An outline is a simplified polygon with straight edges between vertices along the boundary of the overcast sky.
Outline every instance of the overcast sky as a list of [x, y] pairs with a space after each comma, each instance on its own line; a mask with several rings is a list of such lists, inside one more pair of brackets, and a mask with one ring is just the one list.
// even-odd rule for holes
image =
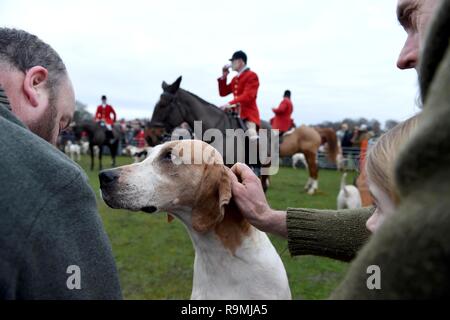
[[285, 89], [291, 89], [295, 111], [293, 116], [297, 124], [314, 124], [326, 120], [338, 121], [346, 117], [377, 119], [383, 122], [388, 119], [403, 120], [417, 112], [417, 76], [415, 70], [401, 71], [396, 68], [396, 60], [406, 37], [395, 16], [396, 0], [320, 0], [236, 1], [190, 0], [102, 1], [0, 0], [0, 25], [19, 28], [35, 34], [55, 48], [65, 62], [73, 82], [77, 99], [88, 105], [91, 112], [99, 104], [101, 95], [106, 94], [121, 118], [150, 117], [161, 92], [161, 81], [173, 82], [179, 75], [183, 76], [182, 87], [217, 105], [225, 104], [232, 97], [222, 98], [218, 95], [217, 82], [222, 67], [236, 50], [243, 50], [248, 54], [248, 66], [258, 74], [260, 81], [258, 104], [263, 119], [270, 119], [273, 115], [271, 109], [279, 104]]

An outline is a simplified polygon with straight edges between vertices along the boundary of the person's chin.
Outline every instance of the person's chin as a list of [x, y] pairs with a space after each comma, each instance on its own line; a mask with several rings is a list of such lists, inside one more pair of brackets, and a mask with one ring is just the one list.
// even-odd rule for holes
[[[51, 144], [56, 146], [57, 142], [57, 138], [58, 136], [55, 125], [49, 122], [41, 121], [43, 122], [39, 122], [35, 125], [31, 124], [29, 127], [30, 131], [37, 135]], [[47, 122], [47, 126], [45, 125]]]

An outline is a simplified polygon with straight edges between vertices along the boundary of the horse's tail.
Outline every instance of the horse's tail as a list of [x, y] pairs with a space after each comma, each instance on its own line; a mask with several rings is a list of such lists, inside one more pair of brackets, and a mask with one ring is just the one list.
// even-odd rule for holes
[[325, 128], [318, 130], [318, 131], [323, 141], [327, 142], [328, 146], [327, 154], [328, 158], [332, 163], [336, 163], [337, 155], [339, 151], [338, 142], [338, 140], [336, 134], [334, 130], [329, 128]]

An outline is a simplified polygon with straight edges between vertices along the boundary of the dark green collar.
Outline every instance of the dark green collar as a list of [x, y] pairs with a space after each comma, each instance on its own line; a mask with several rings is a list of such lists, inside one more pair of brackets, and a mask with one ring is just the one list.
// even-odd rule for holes
[[11, 107], [8, 99], [5, 93], [1, 87], [0, 85], [0, 117], [4, 118], [9, 121], [14, 123], [22, 127], [26, 128], [26, 127], [11, 111]]
[[423, 102], [426, 100], [430, 86], [441, 62], [445, 57], [445, 55], [448, 50], [450, 38], [450, 25], [449, 21], [450, 17], [450, 1], [443, 1], [439, 8], [437, 8], [431, 26], [430, 26], [421, 59], [419, 78], [422, 98]]
[[11, 110], [11, 109], [8, 98], [7, 97], [5, 93], [1, 87], [0, 85], [0, 104], [4, 105], [4, 106], [10, 110]]

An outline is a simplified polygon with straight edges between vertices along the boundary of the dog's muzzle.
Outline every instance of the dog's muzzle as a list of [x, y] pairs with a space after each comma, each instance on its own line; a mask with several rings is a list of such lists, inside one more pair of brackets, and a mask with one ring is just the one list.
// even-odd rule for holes
[[119, 171], [115, 169], [108, 169], [110, 170], [105, 170], [100, 172], [99, 175], [100, 185], [101, 189], [110, 187], [114, 185], [117, 181], [120, 175]]

